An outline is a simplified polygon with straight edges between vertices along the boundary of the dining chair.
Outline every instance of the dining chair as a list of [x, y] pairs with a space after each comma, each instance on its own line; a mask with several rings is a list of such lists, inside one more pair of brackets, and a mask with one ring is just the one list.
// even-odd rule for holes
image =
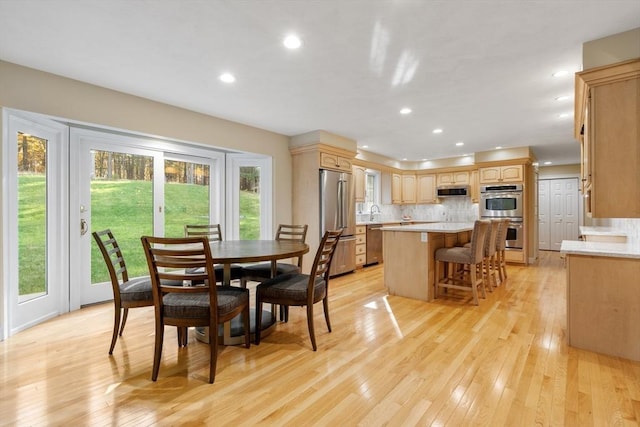
[[141, 239], [151, 277], [155, 316], [155, 338], [152, 380], [156, 381], [158, 376], [162, 351], [165, 325], [177, 326], [179, 330], [179, 342], [186, 346], [187, 327], [208, 327], [210, 352], [209, 383], [213, 383], [215, 379], [218, 345], [218, 325], [225, 323], [238, 315], [242, 316], [246, 349], [250, 347], [250, 330], [249, 291], [238, 287], [214, 285], [216, 281], [208, 239], [204, 236], [177, 238], [167, 238], [143, 236]]
[[[314, 259], [310, 274], [296, 273], [283, 274], [267, 280], [259, 284], [256, 288], [256, 309], [258, 313], [262, 312], [263, 303], [269, 303], [287, 306], [306, 306], [308, 328], [313, 350], [317, 350], [314, 325], [314, 304], [322, 301], [325, 319], [329, 332], [331, 332], [328, 303], [329, 273], [332, 259], [342, 231], [327, 231], [322, 238]], [[260, 344], [262, 321], [261, 316], [256, 316], [255, 339], [256, 344]]]
[[[482, 292], [482, 297], [486, 299], [484, 281], [482, 276], [484, 256], [484, 247], [486, 236], [490, 223], [488, 220], [476, 220], [474, 226], [469, 247], [454, 247], [437, 249], [435, 255], [435, 283], [434, 296], [438, 299], [439, 292], [439, 288], [463, 290], [472, 292], [474, 305], [479, 305], [477, 288], [480, 287]], [[447, 268], [447, 263], [451, 263], [455, 266], [459, 264], [463, 266], [463, 269], [451, 268]], [[441, 274], [441, 265], [444, 265], [443, 272], [445, 274]]]
[[483, 252], [484, 252], [483, 269], [483, 276], [485, 280], [485, 286], [492, 292], [494, 287], [497, 287], [497, 282], [495, 265], [496, 243], [498, 232], [501, 222], [498, 218], [490, 220], [489, 228], [486, 234]]
[[[207, 238], [209, 242], [218, 241], [222, 241], [223, 237], [220, 224], [188, 224], [184, 226], [184, 231], [185, 237], [203, 236]], [[230, 280], [241, 280], [244, 275], [244, 270], [242, 266], [237, 264], [231, 264], [231, 273]], [[224, 267], [220, 264], [214, 264], [216, 282], [223, 282], [223, 275]]]
[[112, 355], [118, 336], [122, 336], [122, 334], [127, 320], [129, 308], [144, 307], [153, 305], [153, 298], [151, 280], [149, 276], [135, 278], [129, 279], [128, 272], [125, 261], [117, 241], [110, 229], [93, 232], [92, 234], [102, 255], [108, 270], [112, 287], [114, 299], [114, 323], [111, 343], [108, 354]]
[[[260, 263], [244, 266], [244, 276], [241, 280], [242, 287], [246, 287], [246, 282], [251, 281], [262, 282], [272, 277], [272, 266], [271, 262], [262, 262]], [[280, 224], [277, 229], [275, 241], [292, 241], [305, 243], [308, 225], [290, 225]], [[297, 273], [301, 272], [303, 256], [302, 255], [297, 258], [297, 264], [278, 262], [276, 266], [275, 276], [284, 274]]]

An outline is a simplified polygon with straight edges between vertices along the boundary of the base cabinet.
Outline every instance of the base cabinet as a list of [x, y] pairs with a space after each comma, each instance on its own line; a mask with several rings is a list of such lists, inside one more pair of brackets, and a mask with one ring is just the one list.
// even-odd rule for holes
[[571, 346], [640, 362], [640, 280], [640, 259], [567, 254], [567, 343]]

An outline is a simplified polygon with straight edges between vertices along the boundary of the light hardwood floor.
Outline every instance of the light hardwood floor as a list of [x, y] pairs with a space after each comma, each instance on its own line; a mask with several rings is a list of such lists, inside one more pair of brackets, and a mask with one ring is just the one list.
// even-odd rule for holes
[[331, 281], [330, 304], [333, 332], [327, 333], [320, 304], [316, 306], [317, 353], [311, 350], [303, 309], [291, 308], [289, 324], [279, 324], [275, 332], [248, 350], [240, 346], [221, 347], [215, 384], [208, 384], [207, 346], [193, 339], [192, 330], [188, 348], [177, 349], [175, 330], [168, 327], [159, 379], [155, 383], [150, 380], [153, 352], [153, 312], [151, 308], [131, 310], [124, 336], [119, 339], [112, 357], [108, 356], [113, 312], [112, 304], [104, 304], [69, 313], [0, 342], [0, 425], [9, 425], [321, 425], [400, 425], [575, 426], [638, 425], [640, 421], [640, 363], [571, 348], [565, 344], [565, 269], [558, 253], [542, 252], [540, 266], [520, 267], [510, 265], [507, 285], [499, 287], [476, 307], [470, 303], [471, 294], [455, 293], [431, 303], [386, 295], [382, 280], [382, 266], [370, 267]]

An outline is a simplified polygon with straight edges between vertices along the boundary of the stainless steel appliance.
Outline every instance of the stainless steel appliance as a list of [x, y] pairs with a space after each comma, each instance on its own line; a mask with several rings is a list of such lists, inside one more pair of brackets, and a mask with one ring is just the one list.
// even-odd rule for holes
[[523, 218], [523, 207], [522, 202], [523, 186], [520, 184], [512, 184], [510, 185], [489, 185], [481, 187], [480, 217], [497, 218], [503, 217], [518, 218]]
[[330, 273], [331, 276], [350, 272], [355, 270], [355, 205], [353, 201], [353, 186], [352, 175], [348, 173], [325, 170], [320, 170], [320, 237], [328, 230], [342, 230], [343, 232], [333, 257]]
[[522, 218], [512, 218], [507, 230], [506, 241], [506, 247], [514, 249], [523, 249], [523, 225]]
[[369, 265], [377, 263], [381, 263], [383, 261], [382, 254], [382, 224], [367, 224], [366, 241], [366, 261], [365, 265]]
[[446, 186], [441, 186], [437, 187], [437, 197], [444, 197], [465, 196], [469, 196], [469, 186], [451, 185]]

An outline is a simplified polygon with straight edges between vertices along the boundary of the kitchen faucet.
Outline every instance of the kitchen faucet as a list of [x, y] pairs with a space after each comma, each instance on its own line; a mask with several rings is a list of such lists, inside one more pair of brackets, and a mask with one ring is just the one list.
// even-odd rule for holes
[[[377, 213], [381, 213], [379, 206], [375, 204], [373, 204], [370, 209], [370, 221], [373, 221], [374, 219], [374, 214]], [[374, 207], [375, 209], [376, 212], [374, 212]]]

